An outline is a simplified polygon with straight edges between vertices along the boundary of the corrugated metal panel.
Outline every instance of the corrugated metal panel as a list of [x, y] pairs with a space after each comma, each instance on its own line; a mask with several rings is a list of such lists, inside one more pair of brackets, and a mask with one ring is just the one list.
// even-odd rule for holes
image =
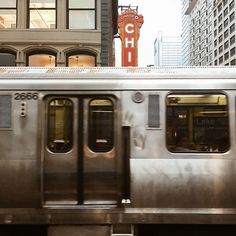
[[159, 95], [153, 94], [148, 96], [148, 127], [151, 128], [159, 128], [160, 126], [160, 110], [159, 99]]

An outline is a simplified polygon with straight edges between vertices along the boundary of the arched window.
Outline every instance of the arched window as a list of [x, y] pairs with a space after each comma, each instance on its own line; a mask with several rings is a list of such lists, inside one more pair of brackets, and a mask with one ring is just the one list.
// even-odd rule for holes
[[67, 55], [67, 66], [70, 67], [95, 67], [96, 65], [96, 55], [95, 55], [91, 53], [72, 53]]
[[56, 54], [52, 52], [44, 51], [40, 52], [38, 51], [36, 52], [32, 52], [27, 55], [27, 66], [34, 67], [55, 67], [56, 65]]
[[0, 50], [0, 66], [16, 66], [16, 53], [10, 51], [4, 50]]

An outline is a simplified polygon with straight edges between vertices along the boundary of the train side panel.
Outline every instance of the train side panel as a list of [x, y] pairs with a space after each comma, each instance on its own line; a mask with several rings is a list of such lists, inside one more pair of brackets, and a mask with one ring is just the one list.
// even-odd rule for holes
[[[40, 136], [38, 133], [38, 114], [39, 116], [38, 107], [38, 94], [34, 91], [30, 92], [18, 91], [11, 91], [7, 92], [0, 92], [0, 99], [1, 109], [0, 148], [1, 152], [0, 159], [0, 184], [1, 188], [0, 201], [0, 208], [9, 208], [40, 207], [41, 203], [40, 168], [41, 164], [38, 147]], [[22, 95], [24, 99], [22, 100]]]
[[[234, 143], [235, 139], [235, 114], [234, 110], [235, 92], [229, 91], [223, 93], [227, 94], [229, 114], [228, 118], [230, 130], [228, 135], [230, 140], [230, 146], [226, 152], [195, 151], [173, 152], [167, 148], [167, 132], [168, 128], [167, 119], [167, 97], [170, 91], [139, 91], [143, 97], [142, 101], [135, 102], [133, 98], [135, 91], [132, 93], [128, 92], [124, 92], [123, 101], [123, 123], [130, 125], [131, 135], [130, 169], [131, 183], [131, 197], [132, 207], [145, 208], [196, 209], [204, 208], [210, 210], [214, 208], [235, 208], [236, 191], [235, 190], [236, 182], [235, 147]], [[152, 104], [159, 108], [158, 114], [154, 115], [159, 122], [159, 126], [155, 127], [149, 127], [149, 116], [153, 116], [149, 100], [152, 95], [156, 95], [156, 101], [159, 105]], [[208, 117], [204, 116], [204, 120], [220, 119], [219, 117], [215, 118], [212, 114]], [[200, 91], [204, 94], [211, 94], [215, 91]], [[188, 94], [197, 94], [190, 91]], [[181, 90], [175, 93], [181, 94]], [[210, 124], [206, 127], [211, 127]]]

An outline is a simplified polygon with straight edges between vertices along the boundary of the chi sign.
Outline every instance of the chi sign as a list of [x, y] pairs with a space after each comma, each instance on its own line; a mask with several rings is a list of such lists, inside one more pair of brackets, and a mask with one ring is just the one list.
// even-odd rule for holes
[[143, 16], [136, 14], [138, 13], [130, 8], [126, 9], [120, 16], [119, 14], [118, 23], [119, 28], [120, 32], [120, 36], [122, 41], [122, 66], [138, 66], [138, 46], [139, 30], [141, 27], [143, 23]]

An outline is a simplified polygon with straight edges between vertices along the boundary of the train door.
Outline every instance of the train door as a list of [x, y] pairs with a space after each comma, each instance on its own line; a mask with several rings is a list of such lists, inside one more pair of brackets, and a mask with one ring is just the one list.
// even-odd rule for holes
[[116, 204], [119, 193], [118, 184], [118, 171], [116, 149], [116, 145], [118, 132], [114, 131], [118, 123], [116, 112], [116, 99], [110, 96], [64, 97], [53, 96], [45, 98], [45, 124], [44, 147], [45, 145], [43, 164], [43, 192], [44, 204], [49, 205], [51, 204], [56, 205], [61, 204], [65, 205], [96, 204]]

